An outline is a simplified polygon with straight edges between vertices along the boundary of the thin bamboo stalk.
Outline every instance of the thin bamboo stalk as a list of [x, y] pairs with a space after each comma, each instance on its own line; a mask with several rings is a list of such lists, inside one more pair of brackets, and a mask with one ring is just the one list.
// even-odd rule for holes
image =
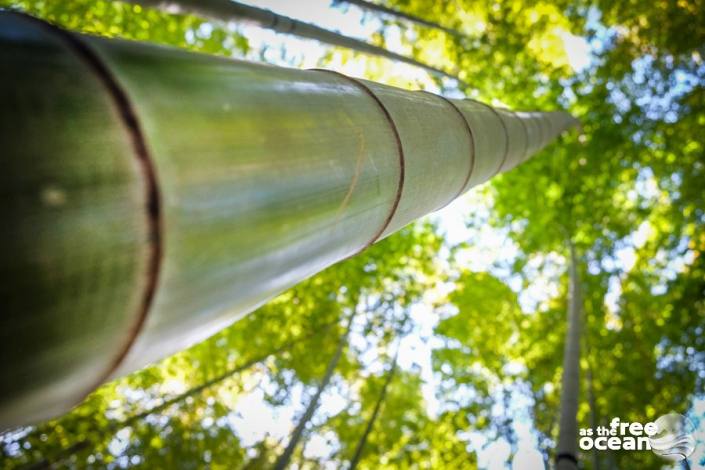
[[398, 347], [393, 360], [390, 369], [387, 373], [379, 395], [369, 419], [366, 424], [363, 432], [357, 444], [349, 465], [348, 470], [355, 470], [359, 464], [369, 436], [372, 431], [377, 420], [385, 400], [388, 388], [393, 378], [397, 368], [397, 362], [399, 349]]
[[0, 428], [35, 422], [66, 411], [102, 382], [131, 371], [206, 338], [298, 282], [359, 251], [494, 175], [514, 153], [525, 158], [575, 122], [565, 113], [515, 114], [524, 126], [508, 126], [486, 105], [393, 88], [328, 72], [285, 69], [144, 44], [76, 35], [19, 14], [0, 13], [0, 139], [3, 143], [0, 216], [5, 223], [0, 233], [0, 294], [3, 307], [0, 328]]
[[556, 454], [556, 470], [578, 470], [578, 447], [577, 442], [578, 432], [577, 415], [579, 404], [580, 376], [580, 350], [582, 299], [576, 250], [572, 240], [568, 240], [569, 256], [569, 280], [570, 284], [569, 295], [569, 303], [567, 311], [567, 325], [564, 350], [559, 432]]
[[399, 18], [418, 24], [418, 25], [430, 28], [437, 29], [453, 36], [462, 37], [462, 33], [451, 28], [445, 27], [437, 23], [425, 19], [415, 15], [410, 14], [372, 2], [364, 0], [337, 0], [338, 2], [351, 4], [363, 9], [380, 13], [393, 17]]
[[455, 80], [463, 86], [468, 86], [454, 74], [404, 55], [393, 52], [381, 47], [308, 23], [275, 13], [270, 10], [260, 8], [240, 3], [230, 0], [125, 0], [143, 6], [157, 8], [168, 12], [189, 14], [221, 22], [237, 22], [248, 23], [263, 28], [270, 29], [279, 33], [288, 34], [319, 41], [319, 42], [389, 59], [425, 69], [435, 75], [446, 77]]
[[320, 401], [323, 394], [331, 380], [339, 362], [343, 355], [344, 349], [348, 345], [349, 337], [357, 311], [356, 308], [350, 315], [348, 319], [346, 328], [339, 340], [334, 354], [330, 358], [323, 376], [308, 404], [302, 415], [297, 423], [283, 452], [277, 459], [272, 470], [284, 470], [289, 467], [294, 453], [305, 432], [306, 428], [320, 405]]

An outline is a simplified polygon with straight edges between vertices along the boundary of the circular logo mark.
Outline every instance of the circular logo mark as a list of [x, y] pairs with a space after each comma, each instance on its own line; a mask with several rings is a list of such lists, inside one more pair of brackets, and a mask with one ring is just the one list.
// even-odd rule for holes
[[676, 462], [681, 461], [685, 459], [692, 454], [695, 448], [695, 440], [692, 434], [695, 428], [691, 422], [685, 417], [676, 413], [669, 413], [658, 418], [655, 422], [657, 429], [656, 433], [649, 437], [650, 444], [654, 453], [668, 460]]

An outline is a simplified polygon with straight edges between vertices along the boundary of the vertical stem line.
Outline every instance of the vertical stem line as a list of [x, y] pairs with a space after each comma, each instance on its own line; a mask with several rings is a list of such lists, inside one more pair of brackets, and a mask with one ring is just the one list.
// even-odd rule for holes
[[569, 275], [570, 281], [567, 326], [564, 350], [559, 434], [556, 459], [556, 470], [577, 470], [577, 439], [578, 435], [577, 420], [580, 372], [579, 373], [580, 362], [581, 298], [580, 283], [577, 265], [578, 261], [574, 243], [570, 239], [567, 241], [570, 258]]

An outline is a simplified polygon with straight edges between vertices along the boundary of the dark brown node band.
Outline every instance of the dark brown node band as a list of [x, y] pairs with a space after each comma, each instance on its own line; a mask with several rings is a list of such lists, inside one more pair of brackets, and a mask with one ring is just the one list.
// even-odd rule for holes
[[529, 133], [525, 123], [514, 110], [508, 108], [504, 108], [509, 112], [518, 120], [524, 132], [526, 138], [525, 140], [526, 142], [524, 150], [519, 160], [515, 166], [516, 166], [524, 162], [528, 157], [527, 152], [528, 154]]
[[163, 251], [163, 231], [161, 198], [155, 166], [152, 159], [135, 110], [127, 94], [123, 89], [114, 75], [93, 49], [77, 35], [29, 16], [21, 14], [23, 18], [37, 23], [64, 42], [68, 47], [96, 76], [107, 92], [116, 108], [131, 142], [132, 147], [144, 180], [145, 210], [147, 225], [148, 239], [146, 280], [142, 291], [139, 309], [136, 313], [123, 341], [106, 369], [96, 380], [91, 389], [86, 391], [84, 396], [109, 379], [122, 363], [145, 325], [157, 288]]
[[405, 160], [403, 148], [399, 132], [390, 113], [374, 92], [361, 81], [334, 70], [320, 69], [310, 69], [313, 71], [323, 72], [333, 74], [344, 78], [352, 83], [372, 98], [375, 102], [387, 121], [394, 135], [398, 151], [400, 172], [396, 193], [391, 209], [386, 218], [381, 228], [375, 234], [370, 241], [365, 244], [357, 253], [361, 252], [373, 245], [383, 234], [390, 224], [395, 214], [401, 200], [404, 185], [405, 165]]
[[494, 107], [480, 101], [474, 100], [475, 99], [465, 98], [468, 100], [479, 104], [487, 108], [496, 116], [500, 123], [505, 134], [505, 148], [504, 153], [499, 165], [490, 178], [496, 176], [504, 165], [509, 153], [509, 134], [508, 130], [504, 121], [500, 115]]
[[423, 90], [421, 92], [429, 94], [442, 100], [450, 106], [461, 119], [468, 133], [470, 141], [470, 147], [471, 151], [470, 156], [470, 163], [468, 172], [460, 188], [457, 193], [453, 195], [451, 199], [436, 209], [439, 210], [446, 206], [461, 195], [462, 195], [474, 172], [476, 156], [475, 138], [472, 129], [464, 115], [456, 105], [450, 100], [440, 95]]

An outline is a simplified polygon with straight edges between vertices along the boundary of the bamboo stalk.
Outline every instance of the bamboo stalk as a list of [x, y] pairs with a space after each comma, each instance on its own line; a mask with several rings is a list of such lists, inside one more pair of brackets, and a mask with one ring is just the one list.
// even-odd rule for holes
[[567, 311], [567, 325], [564, 349], [560, 415], [559, 434], [556, 452], [556, 462], [555, 466], [557, 470], [578, 470], [578, 429], [577, 416], [579, 404], [580, 376], [580, 349], [582, 302], [579, 273], [577, 264], [578, 259], [573, 241], [570, 238], [567, 242], [569, 253], [569, 303]]
[[362, 9], [385, 14], [389, 16], [403, 19], [417, 24], [421, 26], [437, 29], [453, 36], [462, 37], [462, 33], [454, 29], [445, 27], [439, 24], [414, 15], [410, 14], [372, 2], [364, 0], [336, 0], [340, 3], [346, 3], [354, 5]]
[[224, 22], [230, 21], [247, 23], [280, 33], [293, 35], [352, 50], [404, 63], [427, 70], [435, 75], [453, 79], [463, 86], [468, 86], [455, 75], [438, 68], [401, 54], [395, 53], [384, 48], [308, 23], [275, 13], [270, 10], [260, 8], [240, 3], [230, 0], [125, 0], [143, 6], [157, 8], [172, 13], [190, 14], [215, 21]]
[[362, 434], [357, 444], [349, 465], [348, 470], [355, 470], [359, 464], [368, 439], [372, 431], [377, 420], [385, 400], [388, 388], [393, 378], [397, 368], [397, 362], [399, 350], [398, 346], [396, 352], [389, 370], [387, 373], [379, 395], [369, 419], [366, 424]]
[[350, 333], [352, 329], [354, 319], [357, 313], [356, 307], [349, 316], [346, 328], [339, 340], [335, 351], [328, 363], [323, 376], [307, 406], [292, 432], [286, 447], [273, 466], [273, 470], [284, 470], [289, 467], [294, 453], [305, 432], [306, 428], [320, 405], [320, 401], [323, 394], [331, 380], [345, 349], [348, 344]]
[[5, 167], [1, 188], [0, 270], [3, 313], [0, 318], [0, 429], [34, 422], [65, 412], [103, 381], [127, 373], [208, 337], [296, 283], [357, 252], [493, 176], [515, 153], [525, 158], [575, 122], [565, 113], [515, 114], [524, 126], [508, 126], [486, 105], [393, 88], [328, 72], [292, 70], [198, 54], [146, 44], [76, 35], [19, 14], [0, 13], [0, 136]]

